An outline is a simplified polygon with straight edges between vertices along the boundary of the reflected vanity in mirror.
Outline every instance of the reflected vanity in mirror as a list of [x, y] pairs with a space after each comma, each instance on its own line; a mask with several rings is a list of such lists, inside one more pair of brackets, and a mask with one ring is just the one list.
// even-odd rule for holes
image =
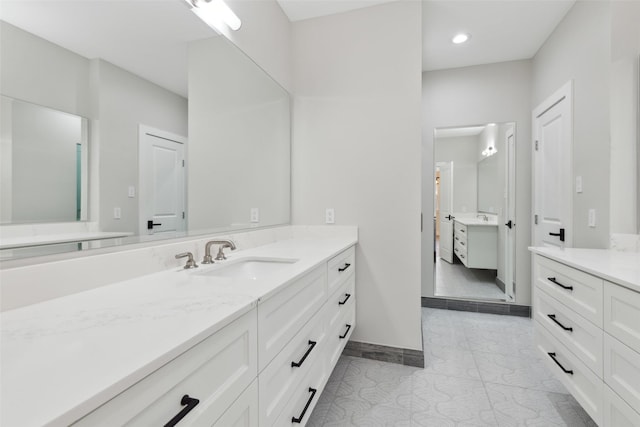
[[496, 301], [514, 301], [514, 288], [515, 266], [514, 258], [515, 238], [515, 123], [488, 123], [490, 124], [434, 129], [435, 151], [435, 243], [435, 296]]
[[[2, 223], [0, 231], [0, 259], [5, 260], [154, 240], [285, 224], [290, 222], [290, 109], [288, 93], [231, 42], [216, 33], [191, 12], [183, 0], [140, 2], [68, 2], [55, 0], [44, 2], [5, 1], [0, 15], [2, 118]], [[78, 127], [57, 124], [60, 136], [36, 122], [55, 116]], [[44, 152], [42, 146], [49, 146], [54, 151]]]

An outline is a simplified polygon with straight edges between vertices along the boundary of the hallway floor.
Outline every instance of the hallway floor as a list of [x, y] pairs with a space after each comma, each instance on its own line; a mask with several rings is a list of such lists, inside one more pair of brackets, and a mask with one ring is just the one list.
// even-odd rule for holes
[[543, 363], [534, 353], [532, 319], [518, 317], [423, 308], [423, 333], [425, 352], [425, 369], [351, 357], [341, 357], [309, 421], [308, 426], [427, 426], [432, 427], [469, 426], [558, 426], [579, 427], [596, 425], [559, 381], [554, 379]]

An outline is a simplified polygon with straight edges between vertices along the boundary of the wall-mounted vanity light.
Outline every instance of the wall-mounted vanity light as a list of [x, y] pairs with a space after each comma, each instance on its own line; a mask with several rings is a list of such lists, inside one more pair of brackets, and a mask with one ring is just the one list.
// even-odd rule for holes
[[219, 32], [223, 32], [225, 26], [230, 28], [235, 31], [241, 27], [241, 21], [239, 18], [229, 7], [223, 0], [184, 0], [192, 6], [192, 11], [208, 25]]
[[485, 157], [489, 157], [497, 153], [497, 151], [494, 146], [490, 146], [483, 150], [481, 154]]

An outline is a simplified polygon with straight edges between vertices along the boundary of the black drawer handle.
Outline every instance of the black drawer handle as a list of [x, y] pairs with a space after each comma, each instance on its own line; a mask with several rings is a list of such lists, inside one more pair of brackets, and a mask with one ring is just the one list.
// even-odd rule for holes
[[340, 340], [341, 339], [347, 338], [346, 337], [348, 333], [351, 328], [351, 326], [350, 324], [346, 324], [346, 330], [344, 334], [339, 336]]
[[564, 373], [568, 374], [573, 375], [573, 370], [569, 370], [565, 369], [562, 365], [556, 358], [556, 353], [554, 352], [549, 352], [548, 354], [557, 365], [562, 369]]
[[549, 277], [546, 279], [564, 289], [569, 290], [573, 290], [573, 286], [566, 286], [558, 282], [555, 277]]
[[548, 233], [550, 236], [559, 237], [559, 240], [563, 242], [565, 241], [565, 229], [561, 227], [558, 233]]
[[317, 391], [318, 390], [310, 387], [307, 392], [311, 393], [311, 394], [302, 412], [299, 417], [292, 417], [291, 422], [294, 423], [301, 423], [305, 415], [305, 414], [314, 398], [316, 394]]
[[340, 305], [344, 305], [348, 301], [351, 296], [351, 294], [346, 293], [345, 295], [346, 297], [343, 301], [339, 301], [338, 304]]
[[301, 367], [304, 362], [317, 343], [317, 342], [309, 340], [308, 343], [309, 347], [299, 362], [291, 362], [291, 367]]
[[464, 246], [465, 246], [465, 243], [464, 242], [460, 242], [461, 245]]
[[460, 255], [461, 258], [464, 259], [465, 259], [465, 256], [464, 255]]
[[573, 331], [573, 328], [571, 327], [567, 327], [565, 326], [557, 320], [555, 314], [548, 314], [547, 316], [554, 322], [558, 325], [563, 329], [567, 331]]
[[200, 401], [198, 399], [192, 398], [185, 394], [182, 398], [180, 404], [185, 407], [163, 427], [172, 427], [176, 425], [192, 410], [198, 405]]
[[459, 238], [457, 237], [455, 237], [455, 240], [459, 241]]
[[349, 268], [351, 264], [347, 263], [346, 262], [343, 268], [339, 268], [338, 270], [339, 272], [343, 272]]

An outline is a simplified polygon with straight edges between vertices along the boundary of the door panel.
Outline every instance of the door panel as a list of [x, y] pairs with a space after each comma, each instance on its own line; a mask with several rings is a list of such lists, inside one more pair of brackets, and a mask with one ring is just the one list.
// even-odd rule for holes
[[453, 162], [443, 162], [438, 164], [440, 171], [440, 228], [439, 251], [440, 258], [450, 263], [453, 263], [453, 221], [452, 217], [453, 195]]

